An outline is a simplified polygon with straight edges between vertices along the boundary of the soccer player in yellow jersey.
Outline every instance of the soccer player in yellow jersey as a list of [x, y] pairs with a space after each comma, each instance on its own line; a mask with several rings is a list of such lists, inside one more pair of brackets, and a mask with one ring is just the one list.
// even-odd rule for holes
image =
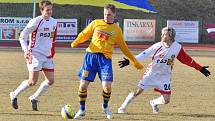
[[88, 25], [78, 36], [77, 39], [72, 42], [71, 45], [72, 48], [77, 46], [82, 43], [83, 43], [88, 40], [92, 37], [91, 41], [87, 49], [86, 48], [86, 53], [84, 61], [79, 73], [80, 80], [79, 93], [80, 109], [76, 114], [74, 118], [78, 118], [85, 115], [85, 103], [87, 96], [87, 89], [89, 85], [90, 82], [93, 82], [97, 73], [102, 83], [103, 90], [102, 94], [103, 98], [103, 102], [102, 107], [103, 110], [107, 116], [108, 119], [112, 119], [112, 113], [109, 108], [108, 104], [111, 94], [111, 85], [113, 81], [112, 59], [112, 54], [114, 47], [114, 45], [118, 45], [119, 47], [122, 51], [129, 59], [132, 64], [138, 69], [142, 69], [143, 67], [135, 58], [129, 50], [123, 38], [122, 32], [120, 28], [117, 24], [114, 23], [114, 19], [116, 15], [116, 10], [115, 6], [111, 4], [107, 4], [104, 8], [104, 19], [99, 20], [95, 20]]

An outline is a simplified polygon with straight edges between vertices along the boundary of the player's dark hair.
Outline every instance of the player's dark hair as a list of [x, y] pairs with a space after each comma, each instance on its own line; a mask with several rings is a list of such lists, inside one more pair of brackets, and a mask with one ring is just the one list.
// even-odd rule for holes
[[45, 6], [52, 5], [53, 5], [51, 1], [49, 0], [41, 0], [41, 3], [40, 1], [39, 6], [40, 10], [43, 10]]
[[116, 9], [115, 5], [111, 4], [107, 4], [104, 8], [106, 9], [110, 9], [113, 13], [116, 13]]

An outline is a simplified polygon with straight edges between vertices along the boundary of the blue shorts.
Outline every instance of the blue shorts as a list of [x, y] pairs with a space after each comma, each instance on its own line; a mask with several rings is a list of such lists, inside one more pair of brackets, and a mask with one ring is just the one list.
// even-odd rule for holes
[[97, 73], [101, 81], [113, 81], [113, 74], [112, 65], [112, 61], [111, 59], [107, 59], [102, 53], [86, 53], [83, 64], [79, 72], [78, 76], [83, 80], [84, 80], [88, 81], [93, 82]]

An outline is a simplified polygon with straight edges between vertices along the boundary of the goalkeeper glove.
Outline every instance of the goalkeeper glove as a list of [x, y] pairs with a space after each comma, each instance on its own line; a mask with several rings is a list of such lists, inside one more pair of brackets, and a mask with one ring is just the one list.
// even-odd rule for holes
[[203, 66], [200, 71], [200, 72], [206, 76], [206, 77], [210, 75], [210, 71], [206, 69], [210, 66]]
[[119, 68], [122, 68], [129, 65], [130, 63], [130, 62], [127, 58], [123, 57], [124, 60], [120, 61], [117, 62], [120, 64], [117, 64], [121, 67]]

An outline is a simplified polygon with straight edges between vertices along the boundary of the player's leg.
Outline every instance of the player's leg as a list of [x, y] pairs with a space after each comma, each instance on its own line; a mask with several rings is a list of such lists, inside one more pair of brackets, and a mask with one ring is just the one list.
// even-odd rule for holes
[[80, 117], [85, 116], [85, 106], [87, 95], [87, 89], [90, 83], [90, 81], [82, 80], [81, 78], [80, 82], [78, 95], [79, 97], [79, 102], [80, 106], [79, 110], [74, 117], [76, 119]]
[[28, 80], [24, 80], [13, 92], [10, 92], [10, 94], [11, 104], [14, 109], [18, 109], [17, 96], [30, 87], [30, 86], [34, 86], [36, 83], [38, 79], [39, 75], [39, 71], [29, 71], [29, 78]]
[[33, 99], [37, 100], [39, 96], [40, 96], [46, 92], [48, 90], [49, 86], [53, 84], [54, 82], [54, 70], [43, 70], [43, 72], [45, 79], [40, 85], [39, 87], [33, 95], [29, 97], [30, 100], [34, 100]]
[[157, 114], [158, 112], [159, 114], [159, 110], [158, 105], [167, 104], [171, 101], [170, 100], [171, 94], [161, 94], [161, 96], [152, 100], [150, 100], [150, 104], [152, 107], [153, 113]]
[[111, 59], [107, 59], [103, 54], [98, 54], [98, 66], [99, 64], [98, 71], [98, 75], [102, 83], [102, 87], [103, 89], [102, 93], [103, 101], [102, 108], [108, 119], [112, 119], [113, 117], [111, 110], [110, 111], [110, 106], [108, 105], [111, 95], [111, 85], [113, 81], [113, 74], [112, 65], [112, 61]]
[[122, 104], [120, 108], [118, 109], [118, 113], [125, 113], [125, 111], [128, 106], [135, 98], [136, 97], [142, 93], [143, 91], [148, 89], [152, 87], [153, 86], [153, 82], [151, 82], [151, 77], [147, 75], [143, 75], [142, 79], [140, 80], [135, 91], [128, 94], [128, 95], [125, 100]]
[[124, 101], [121, 106], [118, 110], [118, 113], [125, 113], [125, 111], [128, 106], [135, 98], [136, 97], [142, 93], [143, 91], [143, 89], [142, 88], [137, 86], [136, 90], [134, 92], [130, 92]]
[[52, 85], [54, 82], [54, 69], [46, 69], [44, 70], [43, 68], [43, 72], [45, 79], [40, 85], [39, 87], [34, 94], [29, 97], [30, 102], [31, 100], [32, 106], [32, 110], [37, 111], [38, 109], [38, 100], [39, 96], [43, 95], [48, 89], [50, 85]]
[[108, 103], [110, 99], [111, 95], [111, 83], [113, 82], [107, 81], [102, 81], [102, 85], [103, 89], [102, 93], [103, 99], [103, 108], [107, 108], [108, 107]]
[[38, 69], [42, 70], [43, 74], [45, 78], [45, 80], [41, 83], [39, 87], [34, 94], [29, 97], [30, 102], [31, 100], [32, 105], [32, 109], [33, 111], [37, 111], [38, 109], [38, 97], [45, 93], [48, 90], [49, 86], [53, 84], [54, 82], [54, 66], [52, 58], [48, 58], [42, 55], [38, 55], [37, 57], [42, 61], [39, 61], [40, 66], [39, 66], [40, 68]]
[[[159, 111], [158, 105], [167, 104], [170, 102], [171, 92], [171, 85], [170, 81], [166, 81], [165, 83], [157, 85], [155, 89], [154, 90], [162, 94], [161, 95], [161, 96], [152, 100], [150, 100], [150, 105], [152, 106], [153, 112], [154, 113], [156, 114], [160, 112]], [[162, 79], [162, 78], [163, 77], [159, 78]]]
[[96, 58], [95, 59], [96, 55], [97, 54], [91, 53], [86, 53], [85, 56], [83, 64], [80, 70], [78, 75], [81, 79], [80, 82], [78, 95], [79, 97], [80, 108], [79, 110], [74, 117], [76, 119], [85, 115], [85, 106], [87, 95], [87, 89], [89, 84], [94, 81], [97, 71], [97, 64], [94, 63]]
[[27, 89], [31, 86], [34, 86], [38, 80], [39, 74], [39, 72], [42, 68], [42, 64], [40, 60], [40, 56], [39, 55], [35, 53], [34, 55], [31, 55], [31, 59], [29, 60], [28, 58], [26, 61], [29, 73], [29, 79], [24, 81], [18, 86], [16, 90], [10, 93], [11, 101], [12, 105], [15, 109], [18, 108], [17, 99], [16, 97], [21, 93]]
[[102, 91], [103, 101], [102, 108], [105, 113], [106, 114], [108, 119], [112, 119], [113, 117], [112, 113], [109, 106], [108, 105], [109, 99], [110, 101], [111, 93], [111, 87], [112, 81], [102, 81], [103, 93]]

